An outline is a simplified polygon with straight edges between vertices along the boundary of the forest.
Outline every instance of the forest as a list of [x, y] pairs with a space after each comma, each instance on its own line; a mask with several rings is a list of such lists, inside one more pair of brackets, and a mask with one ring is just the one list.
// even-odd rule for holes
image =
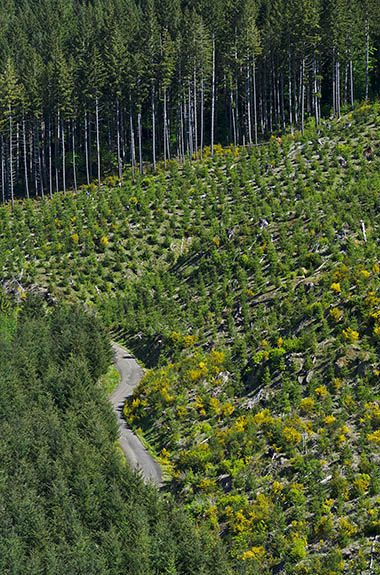
[[[379, 258], [380, 164], [380, 103], [360, 103], [339, 119], [280, 137], [273, 136], [264, 145], [247, 149], [215, 145], [214, 157], [209, 149], [201, 162], [172, 162], [165, 172], [141, 175], [116, 187], [113, 179], [99, 188], [95, 182], [79, 193], [53, 194], [53, 199], [27, 200], [0, 207], [0, 255], [1, 285], [22, 315], [28, 312], [30, 293], [39, 293], [49, 316], [61, 318], [61, 301], [87, 311], [91, 319], [72, 319], [87, 326], [81, 341], [71, 323], [65, 332], [73, 347], [65, 343], [63, 356], [52, 351], [54, 361], [73, 360], [85, 352], [107, 368], [107, 337], [125, 345], [146, 366], [147, 373], [124, 406], [125, 419], [164, 471], [159, 502], [169, 501], [204, 538], [219, 544], [211, 554], [210, 572], [249, 575], [307, 575], [379, 573], [380, 499], [380, 361], [380, 262]], [[48, 393], [76, 404], [75, 414], [90, 418], [86, 427], [96, 431], [112, 419], [108, 407], [81, 409], [81, 372], [69, 374], [66, 389], [39, 351], [32, 374], [49, 374]], [[180, 550], [172, 560], [170, 573], [186, 573]], [[51, 344], [62, 341], [60, 321], [51, 323]], [[18, 362], [17, 334], [8, 348], [9, 360]], [[116, 508], [129, 496], [129, 484], [121, 483]], [[29, 336], [28, 343], [44, 350], [38, 339]], [[10, 332], [14, 321], [10, 315], [4, 324]], [[14, 370], [4, 369], [5, 383]], [[159, 507], [163, 524], [167, 507]], [[98, 539], [98, 554], [107, 553]], [[202, 572], [198, 558], [194, 573]], [[26, 388], [35, 397], [34, 384]]]
[[[0, 0], [0, 154], [1, 158], [0, 255], [0, 572], [6, 575], [68, 574], [133, 575], [380, 575], [380, 157], [380, 4], [378, 0], [198, 0]], [[129, 468], [118, 442], [118, 424], [107, 397], [121, 378], [112, 366], [112, 341], [122, 345], [141, 363], [145, 375], [120, 407], [126, 423], [160, 466], [163, 478], [159, 490]]]
[[206, 145], [214, 152], [215, 144], [249, 145], [275, 133], [304, 128], [305, 122], [314, 121], [317, 126], [323, 116], [331, 112], [338, 117], [358, 99], [366, 99], [380, 93], [379, 0], [217, 0], [197, 2], [190, 0], [102, 0], [90, 1], [66, 0], [1, 0], [0, 59], [1, 66], [0, 87], [1, 179], [2, 200], [14, 202], [17, 197], [42, 197], [115, 175], [121, 182], [127, 168], [129, 177], [135, 179], [135, 172], [156, 171], [174, 158], [202, 158]]
[[5, 295], [0, 293], [0, 413], [1, 453], [0, 462], [0, 570], [2, 574], [35, 575], [39, 573], [69, 575], [88, 573], [106, 575], [177, 574], [225, 574], [231, 573], [222, 548], [215, 537], [211, 540], [206, 531], [197, 531], [183, 508], [159, 497], [157, 490], [144, 484], [141, 478], [131, 472], [115, 444], [117, 436], [117, 423], [103, 390], [96, 385], [97, 378], [106, 370], [111, 358], [111, 349], [106, 332], [99, 321], [78, 307], [59, 306], [50, 312], [45, 311], [40, 297], [27, 297], [21, 310], [15, 310]]

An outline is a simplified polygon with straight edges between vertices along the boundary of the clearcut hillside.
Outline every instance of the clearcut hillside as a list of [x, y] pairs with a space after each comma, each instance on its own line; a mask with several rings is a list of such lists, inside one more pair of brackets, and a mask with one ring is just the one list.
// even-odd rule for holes
[[0, 208], [0, 267], [5, 287], [17, 293], [21, 303], [27, 290], [45, 290], [48, 300], [80, 301], [97, 310], [115, 338], [126, 342], [150, 369], [124, 410], [127, 419], [166, 467], [166, 489], [224, 538], [238, 573], [376, 573], [379, 555], [380, 515], [379, 506], [380, 384], [379, 340], [380, 336], [379, 227], [380, 187], [379, 104], [365, 105], [338, 120], [323, 123], [318, 131], [309, 125], [304, 133], [272, 138], [266, 145], [244, 149], [218, 147], [213, 157], [205, 150], [203, 162], [170, 163], [169, 171], [139, 178], [136, 184], [87, 186], [76, 194], [61, 194], [39, 203], [28, 201]]

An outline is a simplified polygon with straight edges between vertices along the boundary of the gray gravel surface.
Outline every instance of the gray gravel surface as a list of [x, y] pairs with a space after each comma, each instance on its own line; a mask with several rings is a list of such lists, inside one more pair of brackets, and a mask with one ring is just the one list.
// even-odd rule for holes
[[140, 381], [143, 375], [143, 371], [136, 361], [127, 350], [115, 343], [112, 344], [115, 355], [114, 363], [121, 377], [120, 383], [117, 388], [109, 397], [117, 417], [120, 433], [119, 443], [128, 461], [133, 469], [140, 471], [145, 481], [160, 486], [162, 479], [161, 469], [157, 463], [149, 454], [135, 434], [129, 429], [123, 416], [123, 408], [125, 399], [133, 394], [133, 391]]

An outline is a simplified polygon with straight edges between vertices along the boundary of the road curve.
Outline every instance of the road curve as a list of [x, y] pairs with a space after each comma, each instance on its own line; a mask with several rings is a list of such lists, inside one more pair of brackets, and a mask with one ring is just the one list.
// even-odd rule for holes
[[162, 475], [160, 467], [157, 463], [149, 454], [135, 434], [129, 429], [123, 416], [123, 410], [125, 399], [133, 394], [133, 391], [140, 381], [143, 375], [142, 369], [128, 351], [117, 344], [113, 342], [112, 346], [115, 354], [114, 359], [114, 363], [121, 377], [120, 383], [116, 390], [109, 397], [111, 403], [116, 414], [120, 431], [119, 443], [128, 461], [133, 469], [140, 470], [144, 481], [160, 486], [162, 481]]

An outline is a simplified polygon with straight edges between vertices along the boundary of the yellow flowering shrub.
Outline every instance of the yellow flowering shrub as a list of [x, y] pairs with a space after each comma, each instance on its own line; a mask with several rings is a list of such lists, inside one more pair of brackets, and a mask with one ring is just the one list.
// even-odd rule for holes
[[299, 408], [305, 412], [306, 413], [312, 413], [315, 409], [315, 402], [314, 398], [310, 397], [305, 397], [307, 398], [302, 399], [300, 403], [299, 404]]
[[235, 411], [235, 407], [230, 403], [226, 403], [221, 406], [221, 414], [224, 416], [230, 416]]
[[356, 533], [357, 531], [357, 527], [353, 524], [345, 517], [341, 517], [339, 520], [339, 530], [341, 534], [350, 537]]
[[353, 330], [349, 327], [347, 329], [343, 329], [342, 332], [346, 340], [347, 340], [352, 343], [358, 340], [359, 338], [359, 334], [357, 331]]
[[377, 430], [372, 433], [368, 434], [367, 435], [367, 440], [376, 444], [380, 446], [380, 430]]
[[315, 393], [319, 398], [323, 398], [327, 396], [328, 394], [328, 392], [326, 386], [323, 385], [315, 389]]
[[302, 438], [302, 434], [294, 428], [290, 427], [285, 427], [283, 430], [283, 434], [285, 439], [287, 443], [294, 445], [298, 444], [301, 440]]
[[324, 416], [323, 421], [328, 425], [330, 425], [336, 421], [336, 419], [334, 415], [329, 415], [325, 417]]
[[241, 557], [243, 561], [261, 561], [264, 559], [265, 555], [265, 550], [263, 546], [259, 546], [257, 547], [253, 547], [249, 550], [244, 553], [243, 553], [242, 557]]
[[339, 282], [333, 282], [330, 287], [330, 289], [334, 292], [338, 294], [341, 293], [341, 287]]
[[336, 322], [338, 322], [342, 319], [344, 312], [340, 309], [336, 307], [330, 309], [329, 312], [330, 317]]

